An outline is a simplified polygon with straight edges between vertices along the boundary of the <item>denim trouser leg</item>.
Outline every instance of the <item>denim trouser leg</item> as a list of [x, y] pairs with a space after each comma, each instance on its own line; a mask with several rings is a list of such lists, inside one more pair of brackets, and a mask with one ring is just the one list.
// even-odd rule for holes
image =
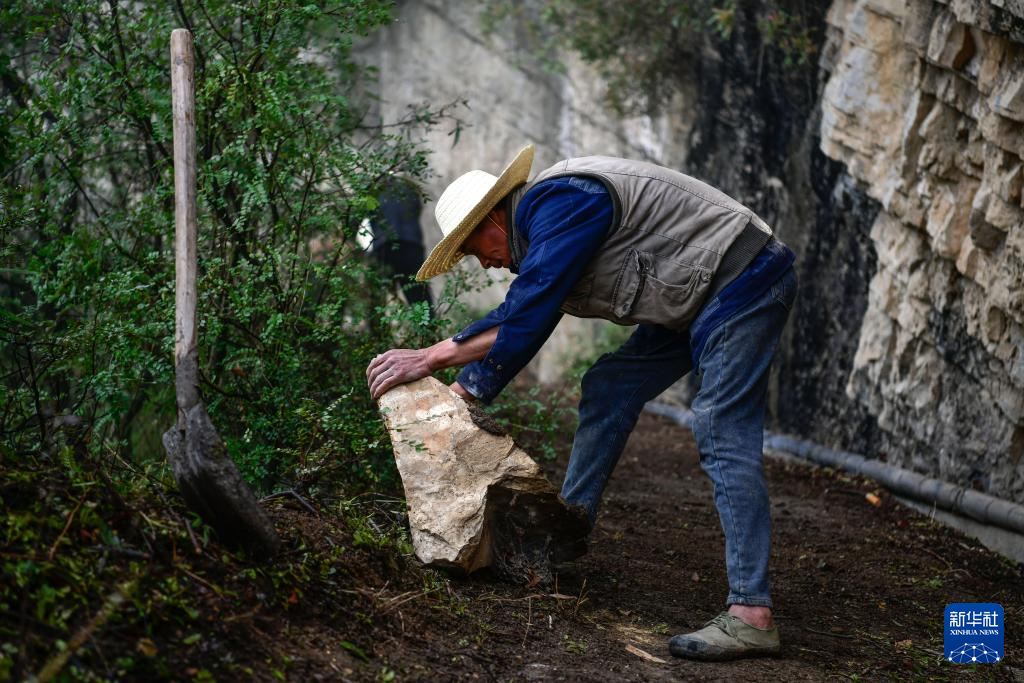
[[[771, 525], [769, 504], [762, 463], [764, 408], [769, 367], [796, 294], [796, 275], [791, 268], [765, 293], [729, 317], [708, 336], [699, 361], [701, 386], [692, 406], [695, 416], [693, 431], [699, 448], [701, 465], [714, 484], [714, 497], [725, 539], [729, 587], [728, 604], [771, 606], [769, 567]], [[620, 349], [603, 357], [584, 375], [577, 430], [562, 492], [567, 501], [585, 506], [592, 522], [596, 517], [600, 498], [643, 406], [692, 369], [690, 336], [655, 326], [641, 325]], [[709, 301], [689, 330], [694, 334], [719, 304], [718, 298]]]
[[[720, 325], [708, 338], [698, 363], [702, 384], [691, 406], [695, 416], [693, 430], [699, 449], [701, 466], [713, 482], [715, 502], [725, 538], [729, 592], [727, 603], [770, 607], [772, 603], [769, 571], [771, 523], [768, 494], [762, 465], [764, 409], [769, 370], [781, 333], [796, 295], [796, 277], [791, 268], [768, 291]], [[693, 327], [702, 323], [699, 316]]]
[[563, 497], [571, 503], [584, 506], [594, 523], [603, 491], [645, 403], [658, 395], [690, 370], [692, 365], [688, 335], [652, 325], [640, 325], [624, 345], [614, 352], [603, 355], [583, 376], [579, 409], [579, 422], [562, 490]]

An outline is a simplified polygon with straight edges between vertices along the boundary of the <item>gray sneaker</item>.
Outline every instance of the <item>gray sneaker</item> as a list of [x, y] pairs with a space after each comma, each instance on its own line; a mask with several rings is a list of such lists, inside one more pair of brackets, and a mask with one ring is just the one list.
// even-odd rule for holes
[[707, 661], [722, 661], [744, 657], [777, 654], [780, 650], [780, 639], [777, 628], [761, 629], [752, 626], [736, 617], [723, 612], [707, 623], [701, 630], [692, 633], [673, 636], [669, 642], [669, 651], [677, 657]]

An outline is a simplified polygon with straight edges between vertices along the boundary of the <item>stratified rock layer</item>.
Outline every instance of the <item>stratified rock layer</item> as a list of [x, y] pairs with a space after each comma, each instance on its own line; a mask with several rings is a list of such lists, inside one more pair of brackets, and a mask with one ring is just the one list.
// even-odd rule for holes
[[469, 405], [441, 383], [430, 377], [394, 388], [380, 399], [380, 407], [388, 429], [407, 499], [413, 545], [418, 558], [426, 564], [469, 572], [490, 566], [502, 577], [513, 580], [549, 580], [552, 563], [583, 554], [588, 526], [583, 508], [567, 505], [541, 472], [538, 465], [485, 415], [474, 416]]
[[1024, 243], [1024, 3], [1015, 1], [835, 0], [828, 16], [831, 31], [822, 66], [832, 71], [822, 99], [821, 150], [843, 163], [882, 205], [871, 232], [879, 260], [846, 393], [877, 416], [879, 425], [888, 435], [890, 460], [1017, 501], [1024, 501]]

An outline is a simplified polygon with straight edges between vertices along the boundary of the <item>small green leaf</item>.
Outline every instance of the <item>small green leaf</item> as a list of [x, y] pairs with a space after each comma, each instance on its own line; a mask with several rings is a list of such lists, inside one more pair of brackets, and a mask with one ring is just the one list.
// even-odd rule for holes
[[365, 662], [368, 662], [370, 658], [360, 647], [348, 641], [341, 641], [340, 646], [344, 649], [350, 652], [359, 659]]

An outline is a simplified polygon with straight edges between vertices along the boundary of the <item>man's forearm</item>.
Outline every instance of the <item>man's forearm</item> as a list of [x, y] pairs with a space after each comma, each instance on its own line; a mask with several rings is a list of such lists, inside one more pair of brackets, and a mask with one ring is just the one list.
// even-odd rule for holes
[[485, 358], [496, 341], [500, 327], [494, 327], [458, 344], [450, 339], [444, 340], [426, 349], [428, 362], [431, 372], [452, 367], [461, 366]]
[[[423, 378], [438, 370], [463, 365], [486, 357], [497, 337], [500, 327], [494, 327], [460, 343], [447, 339], [425, 349], [393, 349], [377, 356], [371, 361], [366, 370], [367, 380], [371, 395], [375, 400], [395, 386]], [[456, 382], [451, 388], [466, 400], [471, 400], [472, 396]]]

